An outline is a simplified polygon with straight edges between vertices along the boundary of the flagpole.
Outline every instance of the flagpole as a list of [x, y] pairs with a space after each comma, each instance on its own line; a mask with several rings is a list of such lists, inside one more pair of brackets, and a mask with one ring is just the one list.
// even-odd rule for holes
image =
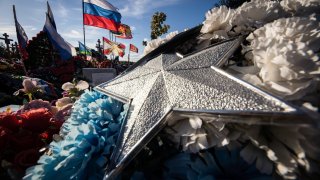
[[[22, 60], [21, 63], [22, 61], [23, 69], [24, 71], [26, 76], [28, 76], [28, 75], [25, 65], [24, 61], [26, 60], [24, 58], [20, 51], [19, 49], [18, 52]], [[17, 30], [17, 23], [16, 25], [17, 19], [16, 14], [15, 5], [13, 5], [13, 11], [15, 23], [16, 33], [18, 33]]]
[[130, 56], [130, 45], [129, 47], [128, 60], [128, 66], [129, 68]]
[[83, 33], [84, 39], [85, 53], [85, 59], [87, 59], [86, 45], [85, 31], [84, 18], [84, 1], [82, 0], [82, 4], [83, 16]]
[[102, 43], [103, 41], [102, 50], [102, 58], [104, 62], [105, 60], [104, 50], [105, 44], [104, 46], [105, 41], [104, 43], [104, 37], [102, 37]]

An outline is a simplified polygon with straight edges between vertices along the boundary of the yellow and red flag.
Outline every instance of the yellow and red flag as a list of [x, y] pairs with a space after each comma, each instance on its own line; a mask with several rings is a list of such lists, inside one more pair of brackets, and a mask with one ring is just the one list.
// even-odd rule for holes
[[128, 39], [132, 39], [132, 33], [130, 28], [131, 27], [125, 24], [120, 24], [118, 30], [117, 34], [118, 33], [121, 35], [116, 36], [117, 38]]

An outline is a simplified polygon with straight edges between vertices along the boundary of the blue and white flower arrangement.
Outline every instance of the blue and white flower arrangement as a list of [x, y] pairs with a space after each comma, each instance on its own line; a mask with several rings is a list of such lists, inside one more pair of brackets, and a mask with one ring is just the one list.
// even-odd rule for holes
[[121, 123], [126, 115], [127, 106], [100, 93], [87, 90], [74, 105], [70, 118], [63, 124], [59, 136], [56, 136], [47, 151], [39, 160], [37, 165], [27, 169], [24, 179], [102, 179], [104, 174], [104, 169], [109, 159], [116, 142]]

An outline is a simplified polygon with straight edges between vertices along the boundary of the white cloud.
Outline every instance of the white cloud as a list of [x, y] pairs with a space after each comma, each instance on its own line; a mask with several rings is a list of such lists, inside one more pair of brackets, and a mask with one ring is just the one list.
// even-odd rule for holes
[[10, 39], [14, 38], [16, 35], [16, 33], [15, 26], [9, 25], [5, 26], [1, 25], [0, 28], [0, 35], [2, 38], [2, 34], [6, 33], [8, 34]]
[[158, 8], [172, 5], [177, 3], [182, 0], [164, 0], [160, 1], [146, 0], [126, 0], [128, 1], [123, 4], [126, 4], [123, 8], [119, 9], [120, 13], [124, 16], [131, 17], [140, 18], [145, 14], [153, 10], [154, 9]]
[[25, 26], [23, 26], [24, 30], [27, 31], [37, 31], [38, 29], [36, 27], [29, 25]]
[[61, 35], [65, 38], [75, 39], [79, 39], [83, 37], [83, 34], [76, 30], [72, 29], [72, 30], [65, 32], [61, 33]]
[[63, 17], [68, 17], [69, 13], [68, 15], [68, 11], [66, 7], [60, 2], [58, 4], [58, 11], [57, 9], [58, 16]]
[[[78, 41], [82, 42], [83, 44], [83, 36], [82, 25], [80, 31], [78, 26], [69, 26], [64, 29], [58, 30], [60, 31], [59, 33], [63, 38], [74, 46], [78, 46]], [[106, 34], [104, 29], [102, 29], [91, 27], [86, 27], [85, 33], [86, 37], [86, 46], [96, 49], [95, 48], [98, 38], [99, 39], [101, 40], [102, 36]]]
[[137, 61], [143, 57], [143, 54], [140, 54], [130, 53], [130, 61], [132, 62], [136, 62]]
[[130, 26], [131, 31], [135, 31], [136, 29], [136, 27], [134, 26]]

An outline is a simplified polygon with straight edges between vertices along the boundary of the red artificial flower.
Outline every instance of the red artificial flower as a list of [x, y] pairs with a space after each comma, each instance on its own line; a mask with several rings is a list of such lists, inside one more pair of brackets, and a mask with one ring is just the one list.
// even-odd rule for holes
[[2, 127], [0, 127], [0, 154], [4, 149], [5, 151], [8, 140], [7, 134], [6, 130]]
[[47, 140], [49, 137], [49, 133], [48, 132], [44, 132], [40, 134], [39, 133], [39, 137], [43, 140]]
[[14, 113], [2, 112], [4, 113], [0, 113], [0, 126], [2, 126], [11, 130], [14, 131], [18, 130], [20, 126], [20, 122], [21, 123], [17, 118], [16, 114]]
[[26, 129], [30, 130], [34, 132], [42, 132], [46, 130], [50, 124], [50, 120], [52, 117], [53, 116], [51, 112], [46, 108], [41, 108], [37, 109], [34, 109], [24, 113], [19, 116], [22, 118], [22, 126]]
[[32, 132], [28, 131], [23, 131], [23, 130], [18, 133], [9, 135], [8, 134], [9, 142], [9, 143], [12, 149], [13, 150], [17, 152], [28, 149], [38, 147], [40, 148], [45, 145], [40, 139], [39, 140], [38, 134], [33, 134]]
[[30, 149], [23, 151], [19, 152], [15, 157], [14, 160], [14, 164], [19, 168], [23, 169], [27, 169], [27, 168], [32, 166], [35, 165], [40, 157], [39, 149], [38, 149], [32, 148], [34, 149]]

